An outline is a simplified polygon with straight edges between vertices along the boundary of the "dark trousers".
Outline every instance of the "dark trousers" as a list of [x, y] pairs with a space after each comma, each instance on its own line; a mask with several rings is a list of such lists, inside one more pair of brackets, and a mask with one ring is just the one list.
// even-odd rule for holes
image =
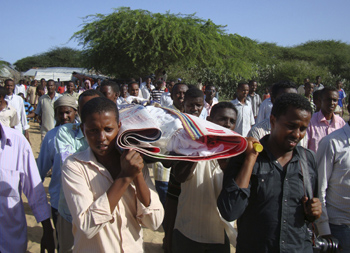
[[174, 253], [230, 253], [230, 242], [225, 232], [225, 240], [224, 244], [214, 243], [200, 243], [192, 240], [183, 235], [179, 230], [175, 229], [173, 232], [172, 251]]

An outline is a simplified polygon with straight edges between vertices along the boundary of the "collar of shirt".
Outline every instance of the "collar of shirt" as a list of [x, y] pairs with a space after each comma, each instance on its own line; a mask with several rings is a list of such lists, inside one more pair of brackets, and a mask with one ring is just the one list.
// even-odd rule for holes
[[95, 156], [90, 147], [87, 147], [89, 148], [84, 151], [83, 151], [76, 156], [75, 155], [75, 159], [81, 162], [81, 163], [90, 164], [96, 168], [102, 175], [106, 177], [113, 183], [114, 181], [111, 175], [108, 171], [102, 164], [98, 162]]
[[[319, 122], [323, 122], [327, 124], [328, 124], [328, 121], [323, 114], [321, 110], [318, 112], [317, 113], [317, 121]], [[331, 123], [329, 125], [335, 126], [336, 122], [337, 124], [339, 120], [337, 116], [333, 113], [333, 115], [331, 119]]]
[[238, 99], [237, 97], [235, 100], [234, 99], [232, 103], [235, 104], [245, 105], [249, 105], [250, 102], [249, 102], [246, 98], [245, 103], [241, 103]]

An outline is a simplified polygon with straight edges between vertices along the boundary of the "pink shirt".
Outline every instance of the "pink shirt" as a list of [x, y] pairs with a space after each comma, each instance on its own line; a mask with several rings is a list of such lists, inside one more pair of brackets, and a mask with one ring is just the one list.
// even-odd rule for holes
[[330, 125], [324, 116], [321, 111], [318, 112], [314, 113], [311, 119], [307, 130], [308, 142], [308, 148], [316, 152], [318, 148], [318, 145], [322, 138], [336, 130], [342, 128], [345, 124], [345, 122], [341, 117], [334, 114]]

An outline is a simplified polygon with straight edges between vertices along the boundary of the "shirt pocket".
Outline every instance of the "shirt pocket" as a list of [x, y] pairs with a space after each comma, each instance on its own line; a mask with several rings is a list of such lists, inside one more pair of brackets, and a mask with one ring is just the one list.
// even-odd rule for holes
[[3, 197], [19, 197], [19, 189], [20, 175], [19, 171], [0, 168], [0, 196]]
[[265, 201], [270, 198], [274, 196], [273, 192], [274, 186], [273, 179], [274, 173], [273, 169], [265, 174], [260, 174], [256, 175], [257, 191], [256, 189], [257, 195], [257, 197], [256, 195], [258, 201]]

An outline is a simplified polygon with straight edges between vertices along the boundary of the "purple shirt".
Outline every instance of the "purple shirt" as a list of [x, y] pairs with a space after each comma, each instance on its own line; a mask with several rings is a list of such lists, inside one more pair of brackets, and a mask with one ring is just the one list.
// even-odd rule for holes
[[318, 148], [318, 145], [322, 138], [336, 130], [342, 128], [345, 124], [345, 122], [341, 117], [334, 114], [332, 120], [330, 124], [328, 122], [320, 110], [320, 111], [314, 113], [311, 119], [307, 129], [308, 141], [308, 148], [316, 152]]
[[27, 198], [32, 211], [38, 223], [49, 218], [50, 218], [50, 207], [47, 201], [46, 195], [31, 148], [28, 142], [22, 134], [16, 130], [0, 125], [1, 138], [0, 141], [0, 252], [4, 253], [9, 252], [26, 252], [27, 246], [27, 228], [25, 214], [21, 197], [22, 191]]

